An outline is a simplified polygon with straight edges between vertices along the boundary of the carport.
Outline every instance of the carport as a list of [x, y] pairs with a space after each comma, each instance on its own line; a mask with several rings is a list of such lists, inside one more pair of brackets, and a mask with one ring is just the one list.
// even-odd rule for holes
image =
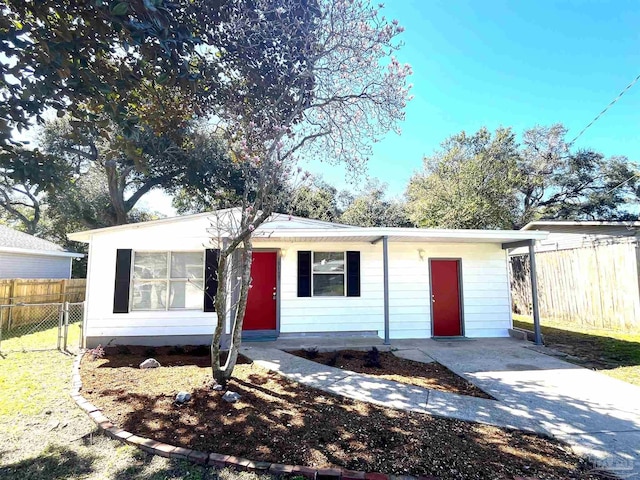
[[542, 338], [540, 324], [537, 285], [537, 281], [535, 255], [535, 239], [529, 239], [525, 240], [502, 243], [502, 248], [506, 250], [518, 248], [527, 247], [530, 263], [530, 271], [531, 293], [532, 308], [534, 327], [534, 343], [537, 345], [542, 345]]

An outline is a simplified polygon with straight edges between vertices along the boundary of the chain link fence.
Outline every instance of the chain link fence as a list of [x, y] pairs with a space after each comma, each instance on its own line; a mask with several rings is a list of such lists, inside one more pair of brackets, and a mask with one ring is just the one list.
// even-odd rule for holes
[[59, 303], [25, 304], [0, 305], [0, 352], [50, 350], [75, 351], [82, 347], [82, 334], [84, 310], [84, 302], [74, 303], [65, 302]]

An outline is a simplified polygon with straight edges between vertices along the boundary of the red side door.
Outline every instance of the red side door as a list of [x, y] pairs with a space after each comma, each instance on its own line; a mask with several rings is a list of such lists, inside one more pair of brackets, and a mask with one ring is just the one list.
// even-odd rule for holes
[[251, 270], [252, 282], [248, 297], [246, 311], [243, 326], [243, 330], [276, 330], [276, 299], [277, 277], [277, 252], [253, 252], [252, 265]]
[[462, 334], [460, 287], [459, 268], [459, 260], [442, 260], [432, 259], [430, 262], [430, 268], [432, 296], [433, 336], [461, 336]]

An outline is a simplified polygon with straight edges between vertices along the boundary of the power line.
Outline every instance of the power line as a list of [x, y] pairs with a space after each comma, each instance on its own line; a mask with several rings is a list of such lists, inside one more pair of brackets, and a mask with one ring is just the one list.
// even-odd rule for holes
[[[579, 137], [601, 117], [640, 79], [640, 74], [634, 78], [632, 82], [628, 85], [619, 93], [617, 97], [612, 100], [592, 121], [581, 130], [572, 141], [567, 144], [567, 147], [571, 146]], [[637, 177], [640, 173], [634, 173], [633, 175], [617, 185], [612, 188], [605, 193], [608, 194]]]
[[623, 185], [627, 183], [636, 177], [640, 175], [640, 173], [635, 173], [630, 177], [625, 180], [612, 188], [605, 193], [608, 194], [612, 192]]
[[605, 113], [634, 85], [640, 78], [640, 73], [635, 79], [620, 92], [618, 96], [611, 101], [588, 125], [584, 127], [572, 141], [567, 144], [570, 146], [590, 127]]

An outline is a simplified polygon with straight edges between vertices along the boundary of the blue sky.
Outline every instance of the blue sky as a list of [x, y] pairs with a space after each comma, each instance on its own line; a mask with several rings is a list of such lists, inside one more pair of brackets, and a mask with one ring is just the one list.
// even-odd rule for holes
[[[383, 13], [388, 19], [396, 18], [406, 28], [401, 37], [405, 45], [398, 55], [399, 61], [412, 64], [414, 75], [410, 78], [415, 98], [408, 106], [401, 136], [390, 133], [375, 149], [368, 165], [368, 175], [388, 183], [390, 196], [402, 195], [413, 172], [421, 169], [423, 156], [432, 153], [445, 138], [462, 130], [473, 132], [484, 126], [494, 129], [500, 126], [512, 126], [518, 134], [528, 127], [562, 122], [569, 130], [569, 140], [592, 120], [640, 71], [640, 3], [636, 0], [597, 1], [593, 0], [387, 0]], [[625, 155], [635, 161], [640, 161], [640, 81], [577, 141], [576, 147], [596, 149], [608, 156]], [[356, 189], [367, 179], [361, 177], [355, 185], [346, 180], [344, 168], [310, 162], [301, 165], [339, 188]], [[169, 198], [162, 191], [154, 191], [144, 197], [141, 206], [169, 215], [174, 214]]]
[[[414, 99], [407, 108], [401, 136], [390, 134], [376, 148], [368, 167], [368, 174], [389, 183], [389, 194], [401, 196], [412, 173], [421, 168], [423, 156], [434, 151], [445, 138], [462, 130], [475, 131], [483, 126], [493, 129], [500, 126], [511, 126], [518, 132], [535, 125], [549, 125], [561, 121], [569, 130], [569, 140], [575, 135], [640, 73], [640, 4], [636, 1], [575, 1], [525, 0], [516, 1], [484, 0], [392, 0], [386, 2], [384, 13], [387, 18], [397, 18], [406, 29], [402, 36], [405, 45], [397, 58], [413, 66]], [[607, 155], [625, 155], [634, 160], [640, 160], [640, 81], [575, 143], [577, 147], [594, 148]], [[345, 180], [344, 169], [312, 163], [306, 167], [340, 188], [356, 188]]]

